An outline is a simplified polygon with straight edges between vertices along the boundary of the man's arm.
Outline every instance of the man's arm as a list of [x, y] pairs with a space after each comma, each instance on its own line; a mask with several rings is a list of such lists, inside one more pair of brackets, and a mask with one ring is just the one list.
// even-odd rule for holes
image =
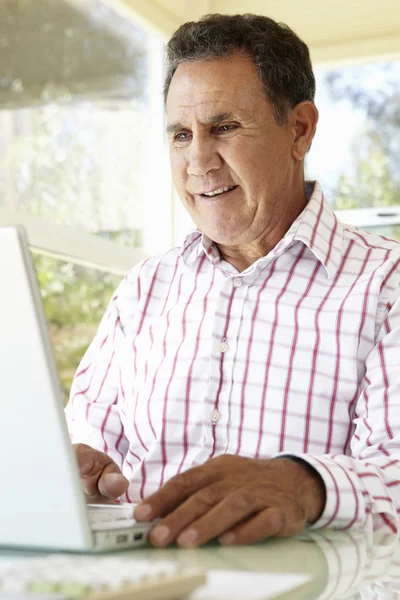
[[91, 501], [97, 501], [106, 498], [116, 498], [126, 491], [129, 482], [121, 475], [122, 465], [128, 449], [128, 443], [120, 416], [119, 377], [119, 352], [124, 339], [123, 322], [123, 312], [127, 299], [127, 282], [125, 278], [116, 290], [102, 319], [95, 337], [81, 361], [74, 378], [71, 389], [70, 399], [65, 411], [70, 435], [77, 457], [83, 486]]
[[366, 360], [366, 371], [360, 387], [360, 392], [355, 409], [355, 429], [351, 442], [351, 456], [337, 455], [310, 456], [301, 454], [297, 455], [316, 469], [324, 481], [327, 491], [327, 501], [324, 512], [314, 525], [315, 528], [330, 527], [345, 529], [358, 526], [366, 527], [369, 522], [373, 530], [385, 526], [388, 532], [398, 533], [400, 518], [400, 291], [398, 285], [393, 291], [385, 306], [384, 318], [377, 335], [376, 343]]
[[119, 375], [118, 360], [119, 356], [118, 347], [121, 343], [123, 338], [120, 306], [124, 302], [126, 281], [124, 279], [114, 294], [102, 319], [95, 337], [81, 361], [74, 378], [71, 389], [69, 402], [65, 411], [72, 444], [83, 443], [109, 455], [120, 468], [127, 449], [127, 442], [119, 414], [118, 379]]

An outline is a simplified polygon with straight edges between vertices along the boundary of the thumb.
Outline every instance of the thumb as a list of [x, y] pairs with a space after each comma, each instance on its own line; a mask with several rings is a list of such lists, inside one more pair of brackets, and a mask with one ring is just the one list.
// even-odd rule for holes
[[100, 493], [106, 497], [112, 499], [117, 498], [125, 492], [129, 484], [128, 480], [122, 475], [121, 471], [114, 461], [106, 454], [95, 449], [85, 444], [75, 444], [74, 449], [78, 462], [81, 479], [84, 490], [87, 495], [93, 497]]
[[113, 461], [110, 465], [105, 466], [98, 481], [98, 491], [104, 496], [111, 499], [115, 499], [121, 496], [128, 488], [129, 482], [121, 472], [117, 465]]

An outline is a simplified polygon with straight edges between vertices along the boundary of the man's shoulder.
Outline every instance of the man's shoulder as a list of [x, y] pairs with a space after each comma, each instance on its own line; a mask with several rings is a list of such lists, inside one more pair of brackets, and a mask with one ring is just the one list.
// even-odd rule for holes
[[126, 280], [129, 284], [139, 280], [144, 281], [148, 279], [154, 280], [155, 278], [166, 281], [170, 281], [178, 269], [187, 264], [187, 260], [194, 254], [199, 253], [199, 245], [201, 242], [202, 234], [197, 230], [191, 230], [181, 244], [168, 249], [158, 254], [152, 255], [142, 260], [133, 267], [127, 275]]
[[134, 266], [128, 273], [126, 278], [128, 283], [136, 282], [138, 279], [143, 280], [157, 276], [157, 274], [162, 277], [166, 273], [173, 272], [176, 266], [180, 261], [182, 253], [182, 249], [179, 245], [171, 248], [164, 252], [146, 257]]
[[391, 257], [395, 259], [400, 256], [400, 241], [381, 235], [364, 230], [350, 224], [342, 223], [343, 229], [343, 237], [345, 241], [349, 242], [351, 241], [366, 252], [375, 252], [378, 254], [382, 254], [387, 259]]
[[165, 252], [145, 258], [136, 264], [127, 274], [121, 282], [114, 296], [113, 300], [117, 300], [122, 326], [125, 331], [129, 331], [136, 308], [140, 303], [146, 303], [150, 297], [159, 300], [165, 297], [178, 266], [182, 250], [178, 247], [174, 247]]
[[344, 231], [343, 236], [344, 242], [348, 244], [352, 243], [356, 248], [356, 253], [358, 260], [361, 260], [366, 273], [372, 273], [376, 279], [380, 282], [380, 292], [384, 297], [396, 289], [396, 299], [399, 293], [400, 275], [400, 241], [360, 229], [352, 225], [343, 224]]

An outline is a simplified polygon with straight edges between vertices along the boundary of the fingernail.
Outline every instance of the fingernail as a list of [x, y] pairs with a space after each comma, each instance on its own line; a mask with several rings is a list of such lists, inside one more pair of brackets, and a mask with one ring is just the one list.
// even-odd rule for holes
[[121, 474], [113, 473], [107, 473], [99, 482], [99, 491], [105, 496], [113, 499], [117, 496], [122, 495], [128, 486], [128, 482], [126, 478]]
[[198, 538], [198, 534], [196, 530], [192, 529], [186, 531], [178, 537], [177, 541], [179, 545], [179, 546], [190, 547], [195, 543]]
[[107, 483], [111, 484], [124, 483], [126, 482], [126, 478], [121, 474], [115, 473], [108, 473], [106, 476]]
[[232, 544], [235, 540], [236, 537], [234, 533], [230, 532], [226, 533], [219, 537], [219, 542], [223, 545], [228, 545]]
[[150, 518], [152, 511], [151, 506], [148, 504], [142, 504], [135, 508], [134, 515], [135, 519], [140, 520], [145, 520], [149, 518]]
[[151, 531], [151, 538], [152, 542], [157, 542], [155, 543], [161, 544], [165, 542], [165, 541], [168, 537], [170, 532], [168, 528], [169, 527], [163, 526], [165, 525], [161, 525], [156, 527]]

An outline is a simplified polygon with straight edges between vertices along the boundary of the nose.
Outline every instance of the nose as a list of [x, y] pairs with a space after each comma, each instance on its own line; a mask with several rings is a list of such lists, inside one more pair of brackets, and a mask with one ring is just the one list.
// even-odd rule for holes
[[214, 140], [209, 138], [205, 139], [198, 136], [193, 136], [188, 150], [187, 161], [187, 171], [188, 175], [199, 176], [203, 176], [211, 171], [220, 169], [222, 164], [222, 160], [218, 153]]

